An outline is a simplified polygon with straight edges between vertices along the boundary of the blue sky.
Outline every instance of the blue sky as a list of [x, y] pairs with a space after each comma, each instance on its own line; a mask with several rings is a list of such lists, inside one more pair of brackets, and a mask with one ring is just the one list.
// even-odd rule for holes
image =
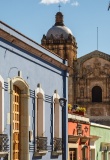
[[43, 35], [47, 33], [48, 29], [54, 25], [55, 21], [55, 15], [59, 10], [58, 6], [60, 3], [61, 7], [60, 11], [63, 13], [64, 17], [64, 24], [71, 29], [72, 32], [76, 39], [78, 46], [78, 57], [82, 56], [97, 49], [97, 26], [98, 28], [98, 50], [99, 50], [108, 54], [110, 54], [110, 9], [108, 12], [107, 8], [108, 9], [109, 0], [0, 0], [0, 20], [2, 21], [23, 34], [32, 39], [38, 43], [41, 44], [41, 39]]

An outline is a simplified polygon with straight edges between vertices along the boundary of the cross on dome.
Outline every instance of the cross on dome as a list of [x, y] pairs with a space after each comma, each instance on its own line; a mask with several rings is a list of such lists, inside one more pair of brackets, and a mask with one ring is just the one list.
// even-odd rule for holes
[[59, 13], [60, 11], [61, 5], [59, 3], [58, 8], [59, 6]]

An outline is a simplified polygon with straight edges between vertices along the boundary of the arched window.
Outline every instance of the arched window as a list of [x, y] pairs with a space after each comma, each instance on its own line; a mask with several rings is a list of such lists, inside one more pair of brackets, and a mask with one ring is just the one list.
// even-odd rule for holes
[[44, 91], [42, 89], [40, 84], [39, 84], [37, 89], [36, 90], [36, 97], [37, 95], [36, 104], [36, 136], [39, 137], [45, 137], [45, 108], [44, 103], [45, 105], [44, 100]]
[[54, 133], [53, 137], [56, 138], [61, 138], [61, 126], [62, 128], [61, 123], [61, 108], [59, 104], [59, 98], [60, 98], [57, 92], [55, 91], [53, 96], [54, 106], [53, 105], [54, 109], [53, 118], [54, 116], [53, 120], [54, 124], [53, 123], [54, 128], [53, 126], [54, 130], [53, 135]]
[[45, 133], [44, 126], [45, 121], [44, 120], [44, 116], [43, 103], [43, 95], [40, 93], [38, 93], [37, 96], [37, 136], [39, 137], [43, 137]]
[[92, 93], [92, 102], [102, 102], [102, 91], [101, 87], [97, 86], [95, 86], [94, 88], [93, 86]]
[[62, 114], [60, 112], [59, 99], [55, 98], [54, 101], [54, 137], [58, 138], [62, 138], [60, 137], [61, 131], [60, 133], [61, 126], [61, 122], [60, 118], [61, 118], [60, 114]]
[[60, 98], [56, 90], [55, 91], [53, 97], [53, 103], [54, 101], [53, 110], [53, 151], [56, 152], [58, 151], [61, 155], [62, 154], [62, 150], [61, 152], [62, 148], [62, 112], [61, 107], [59, 103], [59, 98]]
[[84, 97], [84, 88], [81, 88], [80, 91], [80, 97]]

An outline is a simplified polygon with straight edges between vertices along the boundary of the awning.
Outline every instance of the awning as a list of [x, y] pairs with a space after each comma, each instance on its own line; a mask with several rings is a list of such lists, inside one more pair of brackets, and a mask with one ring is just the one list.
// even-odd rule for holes
[[77, 143], [77, 142], [80, 137], [80, 136], [69, 135], [68, 137], [68, 141], [73, 143]]
[[92, 137], [80, 137], [81, 141], [81, 143], [85, 143]]
[[108, 147], [106, 146], [110, 147], [110, 143], [106, 142], [101, 142], [101, 146], [103, 147], [104, 146]]
[[80, 136], [68, 135], [68, 141], [73, 143], [77, 143], [77, 142], [80, 137], [81, 143], [86, 143], [88, 140], [95, 141], [97, 140], [102, 137], [96, 136], [87, 136], [89, 137], [85, 136]]
[[110, 143], [106, 142], [101, 142], [100, 146], [100, 150], [103, 151], [107, 150], [110, 151]]
[[101, 138], [101, 137], [93, 135], [90, 136], [90, 141], [94, 141], [94, 142], [100, 138]]

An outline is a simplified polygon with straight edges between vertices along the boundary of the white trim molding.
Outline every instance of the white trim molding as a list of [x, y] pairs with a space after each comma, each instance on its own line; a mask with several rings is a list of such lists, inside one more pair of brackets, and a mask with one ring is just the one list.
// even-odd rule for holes
[[0, 100], [0, 115], [1, 113], [0, 118], [0, 133], [3, 133], [5, 129], [4, 126], [4, 80], [0, 74], [0, 95], [1, 93]]
[[[41, 117], [39, 118], [43, 118], [38, 122], [42, 123], [41, 127], [42, 126], [42, 128], [40, 128], [39, 132], [40, 136], [43, 136], [44, 137], [46, 132], [45, 129], [45, 103], [44, 99], [45, 101], [44, 92], [42, 88], [41, 89], [41, 84], [38, 84], [37, 89], [35, 91], [36, 98], [35, 103], [35, 107], [36, 105], [35, 110], [35, 125], [36, 123], [35, 128], [35, 136], [39, 136], [37, 135], [38, 133], [38, 128], [37, 124], [38, 124], [37, 120], [38, 116], [37, 118], [38, 114], [37, 115], [38, 108], [38, 104], [42, 106], [42, 107], [39, 108], [39, 110], [42, 114], [42, 117], [40, 114]], [[39, 101], [36, 100], [39, 98]], [[42, 135], [41, 133], [42, 131]]]
[[62, 116], [61, 112], [61, 108], [59, 102], [60, 97], [57, 92], [57, 90], [55, 90], [53, 96], [53, 137], [61, 138], [62, 132], [61, 134], [62, 130], [61, 128], [62, 128], [61, 124], [62, 124], [61, 118], [62, 120], [61, 114]]

